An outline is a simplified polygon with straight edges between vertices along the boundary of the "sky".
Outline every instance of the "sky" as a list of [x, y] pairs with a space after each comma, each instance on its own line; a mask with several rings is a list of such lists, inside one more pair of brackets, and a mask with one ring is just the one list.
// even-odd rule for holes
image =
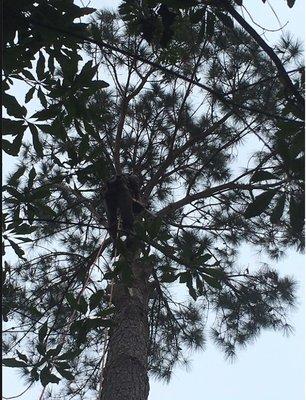
[[[264, 331], [256, 342], [239, 351], [234, 362], [226, 361], [222, 352], [209, 340], [205, 351], [197, 353], [191, 355], [192, 362], [188, 370], [176, 368], [172, 379], [169, 384], [165, 384], [151, 380], [149, 400], [171, 399], [182, 400], [197, 398], [211, 400], [300, 400], [304, 399], [304, 384], [305, 374], [304, 361], [305, 357], [304, 338], [305, 329], [304, 306], [304, 256], [291, 251], [287, 251], [287, 256], [276, 264], [271, 262], [264, 254], [258, 254], [254, 248], [246, 245], [241, 249], [238, 264], [256, 266], [263, 262], [267, 262], [278, 269], [282, 275], [290, 275], [298, 282], [297, 294], [298, 298], [297, 308], [290, 314], [290, 321], [296, 330], [289, 337], [283, 336], [280, 332]], [[267, 28], [272, 31], [265, 33], [265, 37], [271, 44], [279, 39], [280, 31], [274, 32], [281, 26], [286, 25], [283, 31], [289, 31], [295, 37], [304, 40], [304, 19], [305, 11], [304, 0], [298, 0], [292, 9], [287, 8], [286, 0], [271, 0], [264, 3], [260, 0], [244, 0], [244, 5], [257, 24], [256, 29], [261, 34], [262, 30], [258, 25]], [[4, 368], [3, 396], [11, 396], [19, 394], [23, 388], [21, 380], [13, 369]], [[84, 5], [99, 8], [115, 9], [121, 1], [115, 0], [98, 0], [86, 1], [82, 0]], [[18, 398], [22, 400], [38, 399], [40, 391], [37, 386], [32, 392]], [[246, 10], [243, 15], [248, 19]], [[277, 14], [278, 20], [274, 14], [272, 8]]]

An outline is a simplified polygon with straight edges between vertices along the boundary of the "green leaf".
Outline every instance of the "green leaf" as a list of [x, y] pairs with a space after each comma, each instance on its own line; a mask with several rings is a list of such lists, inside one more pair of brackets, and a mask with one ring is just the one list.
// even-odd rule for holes
[[13, 154], [12, 143], [11, 143], [8, 141], [4, 139], [2, 139], [2, 147], [4, 152], [8, 154], [13, 156], [17, 154]]
[[16, 99], [16, 98], [4, 92], [3, 97], [3, 104], [6, 109], [7, 114], [13, 116], [17, 118], [21, 118], [26, 116], [27, 112], [26, 108], [20, 105]]
[[75, 376], [69, 371], [68, 371], [65, 369], [61, 368], [59, 364], [56, 364], [55, 366], [57, 370], [61, 375], [63, 377], [68, 380], [74, 380]]
[[48, 107], [48, 103], [45, 95], [40, 87], [39, 87], [37, 92], [37, 96], [41, 103], [44, 108], [47, 108]]
[[13, 223], [16, 225], [20, 225], [18, 224], [22, 223], [22, 219], [20, 217], [20, 205], [18, 205], [15, 209], [13, 215]]
[[220, 12], [216, 12], [216, 14], [219, 20], [227, 27], [231, 29], [235, 28], [234, 27], [234, 23], [231, 17], [228, 15], [224, 13]]
[[97, 9], [95, 8], [85, 7], [81, 7], [80, 13], [81, 11], [81, 16], [90, 14], [94, 13]]
[[19, 358], [25, 362], [28, 362], [28, 360], [27, 356], [21, 353], [17, 350], [16, 351], [17, 353]]
[[55, 360], [54, 365], [57, 367], [55, 368], [68, 369], [69, 371], [70, 367], [70, 366], [68, 362], [56, 361]]
[[109, 87], [109, 83], [105, 82], [107, 81], [100, 80], [96, 80], [91, 83], [98, 89], [102, 89], [108, 87]]
[[53, 75], [55, 70], [54, 59], [54, 55], [52, 54], [51, 53], [49, 49], [48, 54], [49, 52], [48, 63], [48, 68], [51, 74]]
[[96, 66], [92, 67], [92, 60], [86, 62], [81, 71], [79, 75], [78, 74], [75, 81], [87, 83], [88, 82], [92, 82], [93, 78], [97, 72], [98, 66]]
[[72, 58], [64, 56], [64, 57], [57, 58], [61, 66], [64, 79], [63, 84], [64, 85], [70, 86], [74, 80], [77, 73], [78, 67], [78, 58], [76, 57], [72, 57]]
[[86, 314], [88, 309], [88, 305], [84, 297], [85, 296], [81, 296], [79, 299], [78, 306], [79, 311], [83, 314]]
[[295, 0], [287, 0], [287, 6], [288, 4], [289, 8], [292, 8], [294, 6], [295, 2]]
[[79, 311], [83, 314], [86, 314], [88, 307], [88, 305], [84, 297], [82, 295], [78, 301], [77, 300], [72, 293], [67, 293], [66, 296], [67, 301], [72, 309]]
[[39, 52], [39, 57], [36, 66], [36, 73], [39, 80], [43, 80], [44, 76], [45, 58], [42, 52], [40, 50]]
[[36, 347], [36, 348], [38, 351], [40, 355], [45, 356], [46, 352], [46, 344], [41, 342], [39, 342]]
[[197, 259], [199, 263], [203, 264], [209, 260], [212, 256], [212, 255], [208, 253], [203, 255], [202, 255]]
[[24, 252], [19, 246], [18, 244], [13, 241], [9, 239], [8, 240], [14, 251], [18, 257], [23, 259], [25, 257], [23, 257], [25, 253]]
[[65, 141], [67, 140], [67, 133], [65, 128], [62, 122], [59, 118], [57, 118], [52, 122], [51, 127], [52, 128], [51, 131], [49, 133], [62, 140]]
[[37, 307], [30, 305], [29, 308], [30, 313], [34, 316], [38, 318], [41, 318], [43, 315], [43, 313], [39, 311]]
[[272, 212], [270, 218], [271, 223], [278, 223], [283, 214], [285, 204], [286, 196], [287, 195], [284, 194], [280, 195]]
[[183, 9], [191, 7], [198, 5], [198, 4], [197, 0], [163, 0], [163, 2], [162, 3], [172, 8], [181, 9]]
[[46, 356], [47, 358], [52, 357], [54, 357], [58, 355], [61, 351], [63, 347], [62, 343], [61, 345], [59, 345], [52, 349], [49, 349], [46, 354]]
[[23, 166], [19, 167], [15, 173], [10, 177], [10, 182], [15, 181], [17, 181], [24, 173], [26, 169], [26, 166]]
[[173, 282], [177, 279], [179, 275], [172, 274], [168, 273], [164, 273], [166, 274], [163, 274], [161, 278], [161, 282], [169, 283]]
[[300, 234], [302, 231], [304, 226], [305, 212], [305, 205], [304, 198], [298, 199], [291, 195], [290, 198], [289, 210], [290, 222], [291, 228], [294, 234]]
[[[33, 241], [32, 239], [20, 236], [16, 236], [16, 239], [21, 241], [25, 243], [27, 242], [31, 242]], [[35, 226], [35, 230], [37, 229]]]
[[89, 303], [90, 311], [94, 310], [100, 303], [105, 295], [105, 291], [102, 289], [92, 294], [89, 300]]
[[[81, 16], [91, 14], [96, 11], [96, 9], [95, 8], [85, 7], [80, 7], [74, 4], [69, 6], [69, 13], [67, 13], [68, 16], [74, 18], [72, 19], [83, 17]], [[74, 26], [78, 26], [78, 24], [74, 24]]]
[[294, 176], [296, 179], [305, 180], [305, 156], [303, 155], [300, 157], [296, 158], [291, 161], [291, 170], [294, 174]]
[[23, 201], [23, 195], [20, 193], [13, 187], [9, 186], [5, 186], [5, 190], [3, 187], [3, 191], [5, 191], [9, 193], [12, 197], [16, 197], [14, 198], [21, 200], [19, 201]]
[[86, 155], [86, 154], [90, 147], [89, 144], [89, 135], [87, 134], [85, 134], [82, 139], [79, 146], [79, 155], [82, 156]]
[[28, 123], [28, 125], [32, 134], [33, 145], [36, 152], [38, 156], [42, 158], [44, 154], [43, 153], [43, 147], [39, 139], [38, 129], [37, 128], [34, 124], [30, 123]]
[[160, 230], [158, 236], [158, 240], [162, 242], [166, 242], [170, 239], [172, 239], [172, 235], [168, 232], [167, 231], [165, 228], [164, 230], [165, 226], [164, 228]]
[[32, 99], [36, 89], [34, 85], [33, 88], [32, 86], [26, 94], [25, 97], [25, 103], [27, 103]]
[[15, 233], [18, 234], [30, 234], [36, 231], [37, 227], [35, 225], [34, 227], [29, 225], [25, 223], [24, 223], [20, 225], [15, 227], [14, 230]]
[[34, 220], [35, 214], [35, 208], [29, 203], [27, 203], [26, 214], [27, 217], [30, 225], [32, 225]]
[[70, 328], [70, 333], [73, 334], [82, 332], [82, 331], [87, 333], [86, 326], [84, 326], [84, 321], [85, 321], [88, 319], [86, 318], [83, 319], [74, 321], [71, 325]]
[[34, 199], [43, 199], [50, 196], [50, 189], [48, 187], [44, 186], [38, 188], [36, 188], [31, 191], [31, 198]]
[[204, 270], [203, 270], [206, 275], [209, 275], [215, 278], [220, 279], [224, 278], [226, 274], [225, 273], [223, 269], [221, 268], [209, 267], [205, 267]]
[[35, 366], [31, 371], [30, 373], [32, 378], [36, 381], [40, 380], [39, 379], [39, 375], [37, 371], [37, 369]]
[[35, 77], [33, 75], [30, 71], [24, 69], [22, 72], [22, 73], [25, 77], [31, 81], [36, 81]]
[[78, 304], [76, 299], [72, 293], [67, 293], [66, 295], [66, 299], [71, 308], [75, 310], [78, 310]]
[[244, 215], [246, 219], [254, 217], [260, 215], [261, 213], [267, 209], [272, 199], [277, 192], [279, 190], [275, 189], [273, 190], [268, 190], [255, 197], [254, 201], [250, 204], [248, 206], [246, 210], [245, 211]]
[[55, 218], [57, 215], [55, 211], [52, 208], [41, 202], [36, 202], [36, 206], [34, 209], [34, 214], [35, 214], [39, 217], [48, 217]]
[[2, 360], [2, 364], [7, 367], [13, 367], [11, 368], [20, 367], [27, 367], [27, 364], [25, 362], [17, 360], [14, 358], [3, 358]]
[[14, 151], [14, 155], [18, 155], [22, 144], [23, 134], [18, 134], [15, 138], [12, 143], [12, 149], [16, 149]]
[[51, 373], [50, 373], [48, 377], [48, 379], [50, 383], [54, 383], [58, 384], [60, 382], [60, 378], [55, 375]]
[[190, 275], [190, 279], [187, 280], [186, 284], [188, 288], [189, 293], [190, 295], [193, 299], [195, 302], [197, 299], [197, 295], [196, 291], [193, 286], [192, 283], [192, 279]]
[[205, 282], [209, 284], [211, 286], [217, 289], [222, 289], [221, 283], [220, 283], [218, 279], [212, 278], [211, 276], [204, 274], [202, 276]]
[[17, 156], [18, 155], [22, 144], [23, 134], [24, 133], [19, 133], [15, 138], [12, 143], [8, 142], [8, 141], [3, 139], [2, 142], [3, 148], [6, 153], [13, 156]]
[[194, 24], [198, 23], [199, 22], [204, 18], [206, 11], [206, 9], [205, 8], [201, 8], [190, 14], [190, 22]]
[[179, 281], [181, 283], [186, 283], [188, 279], [189, 275], [190, 277], [190, 272], [188, 271], [184, 272], [183, 272], [178, 275], [180, 276]]
[[[290, 114], [292, 114], [296, 117], [303, 120], [304, 118], [304, 112], [295, 104], [291, 102], [287, 102], [287, 103], [282, 110], [281, 114], [285, 116], [287, 116]], [[292, 129], [286, 129], [286, 126], [291, 125], [293, 124], [287, 120], [285, 124], [284, 120], [282, 124], [280, 121], [277, 125], [280, 127], [285, 127], [281, 129], [285, 132], [287, 131], [289, 134], [292, 133], [294, 134], [296, 131], [296, 129], [290, 130]], [[296, 124], [298, 121], [293, 120], [292, 122]]]
[[163, 224], [163, 220], [160, 218], [156, 218], [154, 219], [149, 221], [149, 222], [146, 228], [151, 239], [154, 239], [158, 234]]
[[60, 382], [60, 378], [59, 378], [50, 372], [50, 369], [48, 365], [42, 369], [42, 370], [40, 374], [40, 379], [41, 383], [44, 387], [48, 385], [48, 383], [58, 383]]
[[32, 189], [34, 180], [37, 174], [36, 173], [35, 167], [32, 167], [32, 168], [29, 173], [28, 186], [29, 189]]
[[252, 183], [253, 182], [256, 182], [265, 180], [278, 179], [278, 177], [272, 173], [269, 172], [265, 170], [259, 170], [255, 172], [251, 178]]
[[43, 342], [47, 334], [48, 328], [47, 322], [45, 322], [39, 330], [38, 335], [39, 342]]
[[23, 134], [27, 127], [28, 126], [24, 125], [24, 121], [22, 120], [14, 120], [6, 118], [2, 118], [2, 123], [3, 135], [12, 135]]
[[43, 121], [55, 118], [59, 114], [60, 110], [58, 106], [53, 106], [55, 107], [49, 107], [48, 109], [44, 109], [37, 112], [32, 115], [31, 118], [35, 118], [40, 121]]

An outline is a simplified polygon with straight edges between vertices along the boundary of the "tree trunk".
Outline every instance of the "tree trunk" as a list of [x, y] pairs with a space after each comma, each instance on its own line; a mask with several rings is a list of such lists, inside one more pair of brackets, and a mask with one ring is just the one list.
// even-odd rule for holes
[[148, 348], [149, 340], [148, 317], [148, 279], [150, 274], [149, 267], [142, 265], [138, 262], [134, 262], [132, 267], [133, 277], [133, 282], [129, 285], [122, 283], [114, 283], [112, 301], [116, 308], [116, 312], [114, 317], [109, 339], [107, 359], [103, 375], [101, 400], [147, 400], [149, 392], [148, 367]]

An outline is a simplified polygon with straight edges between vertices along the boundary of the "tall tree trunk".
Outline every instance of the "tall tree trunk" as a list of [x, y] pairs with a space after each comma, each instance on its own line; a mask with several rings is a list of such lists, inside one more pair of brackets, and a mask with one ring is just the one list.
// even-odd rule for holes
[[113, 294], [112, 301], [116, 308], [116, 312], [110, 334], [106, 364], [103, 374], [101, 400], [147, 400], [149, 392], [148, 365], [148, 348], [149, 340], [148, 317], [148, 281], [150, 274], [150, 268], [135, 261], [132, 266], [133, 278], [133, 282], [128, 285], [124, 283], [115, 283], [113, 290]]

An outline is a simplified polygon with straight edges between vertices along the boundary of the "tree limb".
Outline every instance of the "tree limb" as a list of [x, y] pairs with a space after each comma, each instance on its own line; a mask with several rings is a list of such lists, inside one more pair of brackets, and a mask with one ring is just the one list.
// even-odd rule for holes
[[295, 97], [299, 104], [304, 110], [304, 104], [305, 100], [294, 85], [290, 78], [281, 61], [277, 55], [274, 51], [262, 38], [256, 31], [236, 10], [228, 1], [222, 1], [218, 0], [215, 2], [220, 4], [219, 8], [220, 7], [224, 7], [228, 12], [245, 30], [256, 42], [269, 57], [273, 62], [279, 72], [279, 76], [284, 85], [288, 90]]
[[205, 198], [210, 197], [216, 193], [225, 191], [230, 190], [240, 189], [245, 190], [268, 189], [279, 185], [285, 181], [281, 181], [273, 184], [260, 185], [256, 185], [236, 183], [236, 179], [234, 181], [219, 185], [212, 188], [207, 188], [202, 191], [192, 195], [187, 195], [183, 198], [175, 202], [171, 203], [156, 213], [157, 216], [165, 216], [167, 213], [175, 211], [196, 200], [204, 199]]

